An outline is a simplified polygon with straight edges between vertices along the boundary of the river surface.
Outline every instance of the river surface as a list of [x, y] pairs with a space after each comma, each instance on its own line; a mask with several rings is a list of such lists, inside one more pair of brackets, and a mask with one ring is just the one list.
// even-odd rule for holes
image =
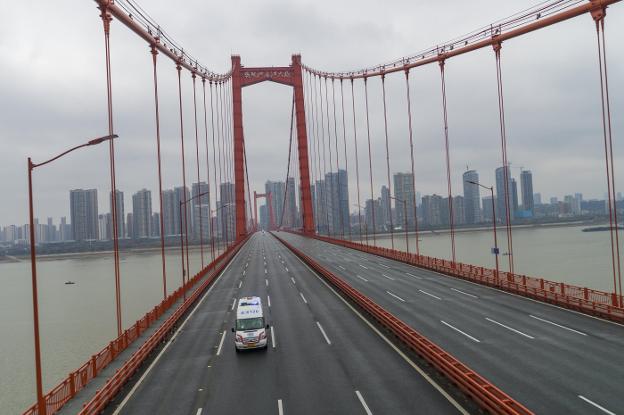
[[[44, 389], [48, 391], [116, 336], [113, 263], [111, 255], [98, 255], [51, 260], [47, 259], [38, 261], [40, 317]], [[606, 291], [613, 291], [609, 232], [582, 232], [583, 225], [565, 227], [519, 228], [513, 230], [513, 241], [516, 272]], [[0, 414], [19, 414], [35, 400], [30, 262], [0, 263]], [[163, 295], [160, 252], [146, 252], [142, 253], [126, 253], [121, 256], [121, 279], [123, 325], [126, 329], [161, 300]], [[493, 244], [491, 231], [480, 230], [455, 233], [457, 261], [492, 267], [495, 261], [489, 250]], [[419, 247], [421, 254], [451, 259], [450, 235], [446, 233], [420, 233]], [[173, 251], [167, 254], [168, 288], [170, 292], [179, 286], [181, 277], [179, 252]], [[200, 269], [200, 256], [198, 251], [191, 251], [191, 267], [193, 274]], [[405, 233], [395, 233], [394, 238], [395, 249], [405, 249]], [[498, 241], [502, 253], [507, 251], [505, 231], [501, 228]], [[376, 236], [377, 245], [391, 247], [391, 241], [389, 236]], [[410, 253], [415, 251], [415, 235], [410, 234]], [[507, 269], [507, 256], [501, 256], [501, 269]], [[64, 285], [67, 280], [75, 281], [75, 285]]]

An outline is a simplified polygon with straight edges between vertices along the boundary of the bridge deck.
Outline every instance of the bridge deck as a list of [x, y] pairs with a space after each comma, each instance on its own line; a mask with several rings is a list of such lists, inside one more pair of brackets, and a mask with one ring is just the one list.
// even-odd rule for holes
[[281, 237], [298, 248], [382, 306], [448, 351], [536, 413], [557, 413], [576, 414], [605, 413], [596, 404], [614, 413], [624, 408], [621, 381], [624, 377], [624, 330], [623, 326], [531, 300], [391, 260], [288, 233], [279, 233]]
[[[367, 414], [460, 413], [464, 411], [454, 399], [415, 369], [410, 360], [391, 345], [287, 249], [268, 234], [255, 234], [246, 244], [220, 278], [207, 293], [181, 329], [127, 394], [109, 407], [108, 413], [137, 414], [198, 414], [202, 412], [224, 414], [246, 412], [278, 414], [281, 407], [284, 414]], [[263, 299], [268, 320], [275, 332], [267, 351], [250, 351], [237, 354], [233, 347], [234, 299], [247, 295], [259, 295]]]

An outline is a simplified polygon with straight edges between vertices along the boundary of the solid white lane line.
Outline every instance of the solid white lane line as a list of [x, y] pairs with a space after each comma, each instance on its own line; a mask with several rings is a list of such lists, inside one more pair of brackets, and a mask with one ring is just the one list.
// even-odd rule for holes
[[542, 318], [532, 315], [530, 315], [530, 317], [543, 322], [547, 323], [578, 334], [585, 336], [587, 336], [587, 334], [583, 332], [564, 326]]
[[361, 394], [357, 389], [355, 392], [367, 415], [372, 415], [372, 413]]
[[300, 292], [300, 295], [304, 302], [305, 303], [307, 304], [308, 303], [306, 299], [303, 294], [303, 293]]
[[390, 280], [393, 280], [394, 282], [395, 279], [391, 277], [387, 276], [387, 275], [382, 273], [382, 276]]
[[289, 272], [289, 270], [286, 266], [285, 268], [286, 272]]
[[320, 323], [317, 320], [317, 325], [325, 339], [328, 345], [331, 345], [331, 342], [328, 337], [326, 333]]
[[607, 409], [596, 403], [581, 395], [578, 395], [579, 398], [588, 403], [599, 409], [605, 413], [611, 415], [616, 415], [615, 413]]
[[269, 284], [268, 279], [265, 279], [265, 285], [268, 287]]
[[242, 281], [240, 281], [238, 285], [239, 290], [240, 289], [242, 285]]
[[359, 266], [365, 269], [369, 269], [367, 267], [361, 264], [358, 264]]
[[291, 278], [290, 278], [293, 284], [296, 284], [296, 282], [292, 276]]
[[408, 272], [405, 272], [405, 274], [412, 277], [417, 279], [421, 279], [422, 280], [423, 278], [419, 276], [417, 276]]
[[388, 269], [390, 269], [390, 267], [384, 264], [380, 263], [377, 264]]
[[480, 298], [475, 295], [471, 294], [470, 294], [455, 288], [451, 288], [451, 290], [455, 291], [464, 295], [474, 298]]
[[366, 282], [367, 282], [369, 281], [365, 278], [359, 275], [357, 275], [355, 276], [362, 280]]
[[487, 317], [486, 316], [486, 320], [505, 328], [516, 333], [521, 335], [530, 339], [534, 339], [534, 337], [515, 329], [511, 327], [505, 325], [499, 322], [494, 320]]
[[345, 270], [345, 268], [343, 266], [339, 265], [338, 264], [338, 268], [343, 269], [341, 270]]
[[426, 295], [430, 296], [439, 300], [441, 300], [441, 298], [437, 296], [427, 292], [419, 289], [418, 291]]
[[228, 331], [224, 330], [218, 347], [216, 354], [218, 356], [220, 355], [224, 341], [227, 332]]
[[202, 408], [198, 408], [197, 413], [196, 411], [196, 415], [201, 415], [202, 413]]
[[389, 291], [387, 291], [385, 292], [392, 296], [396, 298], [402, 302], [405, 302], [405, 300], [398, 296], [394, 294]]
[[462, 334], [472, 340], [479, 343], [481, 341], [476, 338], [468, 334], [457, 328], [446, 322], [441, 320], [441, 323], [454, 330]]
[[271, 296], [267, 295], [267, 301], [268, 307], [271, 307], [271, 302], [270, 297]]
[[272, 348], [275, 349], [276, 347], [275, 335], [275, 331], [274, 326], [271, 326], [271, 338]]
[[231, 311], [234, 310], [235, 304], [236, 306], [237, 299], [235, 298], [234, 297], [233, 302], [231, 307]]
[[278, 399], [278, 415], [282, 415], [284, 414], [283, 409], [282, 399]]

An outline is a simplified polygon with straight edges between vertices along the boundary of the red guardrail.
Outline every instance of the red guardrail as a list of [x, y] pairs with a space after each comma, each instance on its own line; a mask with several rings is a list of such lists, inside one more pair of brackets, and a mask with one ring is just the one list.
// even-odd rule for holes
[[[131, 326], [123, 332], [121, 336], [112, 341], [103, 349], [92, 357], [79, 368], [72, 373], [44, 396], [47, 415], [55, 414], [58, 410], [88, 384], [99, 373], [160, 317], [189, 290], [210, 271], [214, 270], [213, 274], [199, 287], [194, 292], [159, 329], [152, 337], [159, 333], [166, 334], [168, 330], [161, 332], [162, 327], [174, 316], [178, 316], [175, 320], [188, 308], [190, 299], [195, 299], [213, 280], [222, 270], [246, 240], [246, 238], [228, 249], [202, 270], [189, 279], [184, 287], [180, 287]], [[22, 415], [40, 415], [36, 403], [25, 411]], [[155, 342], [150, 350], [159, 343]], [[133, 360], [138, 351], [133, 354]], [[182, 308], [185, 310], [179, 313]]]
[[520, 415], [528, 415], [534, 413], [514, 400], [504, 392], [472, 370], [467, 366], [399, 319], [378, 305], [369, 298], [323, 267], [311, 258], [279, 237], [274, 233], [277, 239], [337, 288], [345, 295], [367, 312], [378, 322], [397, 336], [399, 340], [431, 364], [464, 392], [473, 399], [484, 409], [493, 414]]
[[[285, 231], [306, 237], [311, 237], [326, 242], [395, 260], [473, 282], [493, 287], [516, 294], [556, 305], [624, 324], [624, 308], [618, 307], [618, 299], [615, 293], [610, 293], [548, 280], [500, 271], [498, 280], [495, 270], [488, 268], [426, 256], [413, 254], [387, 248], [366, 245], [356, 242], [290, 231]], [[619, 300], [624, 303], [624, 297]]]

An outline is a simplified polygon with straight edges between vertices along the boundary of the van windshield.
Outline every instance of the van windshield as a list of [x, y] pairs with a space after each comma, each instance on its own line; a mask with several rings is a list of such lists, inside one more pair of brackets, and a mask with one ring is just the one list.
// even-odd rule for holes
[[236, 331], [251, 330], [256, 330], [260, 329], [264, 327], [264, 320], [261, 316], [256, 318], [238, 319], [236, 322]]

